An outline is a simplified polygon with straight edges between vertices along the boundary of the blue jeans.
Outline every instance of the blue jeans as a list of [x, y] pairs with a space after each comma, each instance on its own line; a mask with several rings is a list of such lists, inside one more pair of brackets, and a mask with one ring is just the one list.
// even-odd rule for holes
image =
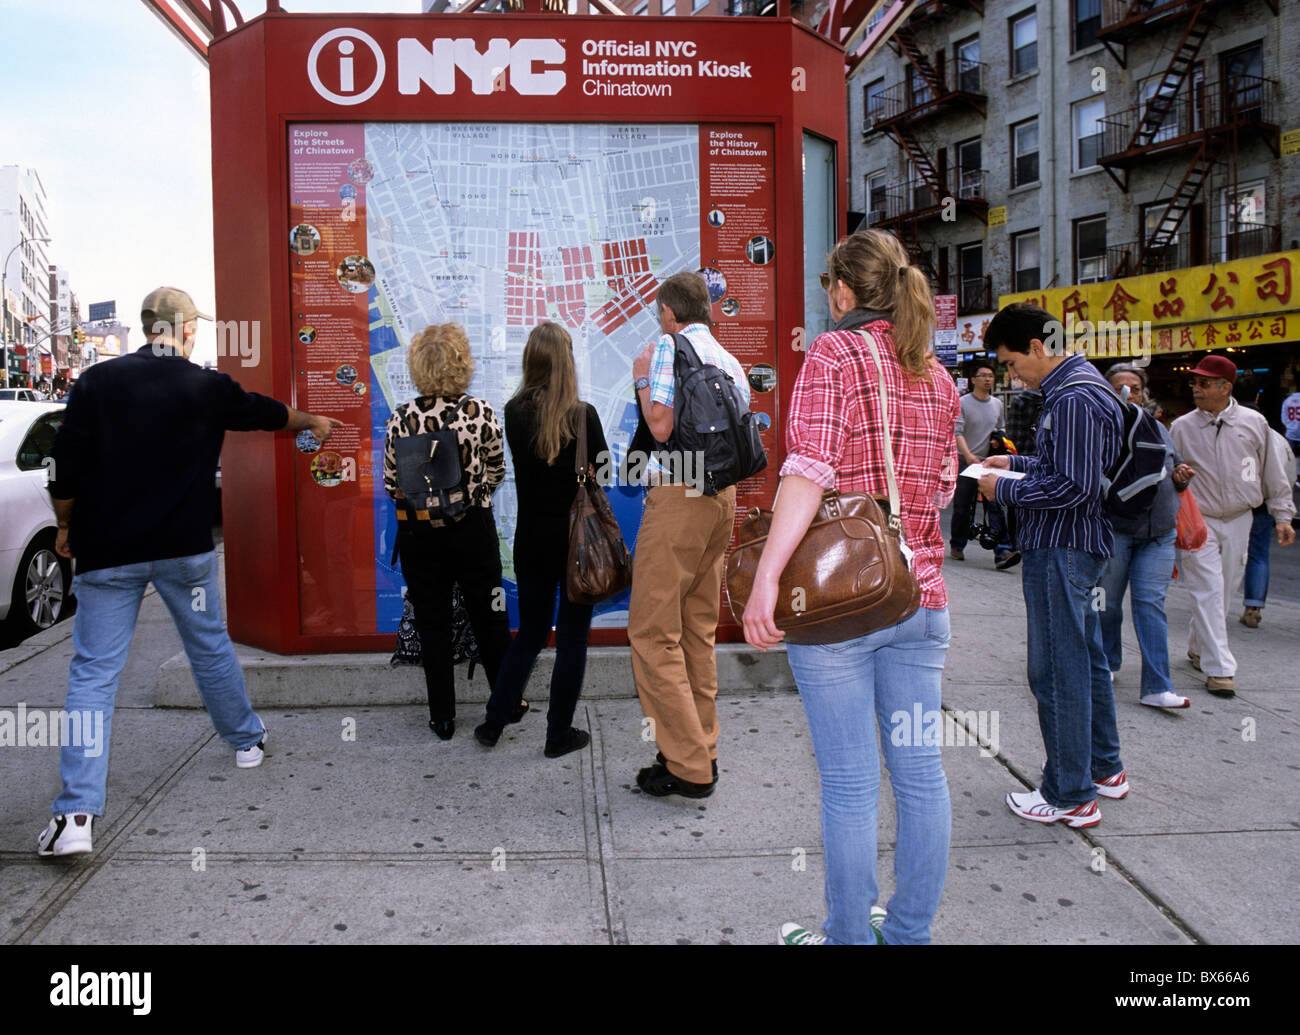
[[820, 774], [828, 917], [823, 926], [829, 944], [874, 944], [868, 913], [877, 900], [877, 802], [880, 779], [879, 743], [887, 764], [897, 809], [898, 838], [895, 859], [896, 886], [881, 933], [890, 944], [929, 943], [931, 923], [945, 884], [951, 822], [949, 794], [937, 741], [928, 744], [918, 729], [909, 736], [893, 736], [902, 715], [940, 713], [940, 683], [949, 640], [949, 612], [922, 608], [907, 620], [863, 637], [828, 645], [788, 645], [788, 658], [804, 704]]
[[103, 736], [99, 751], [93, 758], [80, 746], [61, 747], [62, 791], [52, 806], [52, 814], [103, 814], [114, 701], [119, 679], [125, 663], [145, 588], [151, 581], [167, 607], [179, 633], [201, 697], [216, 730], [236, 750], [256, 745], [265, 731], [249, 702], [241, 669], [222, 620], [216, 553], [212, 551], [202, 554], [95, 570], [75, 576], [73, 587], [78, 603], [72, 635], [75, 653], [70, 665], [66, 710], [103, 713]]
[[1112, 685], [1102, 643], [1098, 611], [1094, 609], [1095, 592], [1106, 565], [1106, 558], [1073, 548], [1031, 549], [1022, 553], [1023, 585], [1027, 616], [1028, 682], [1038, 705], [1039, 725], [1048, 759], [1040, 790], [1047, 803], [1069, 809], [1096, 799], [1093, 781], [1107, 778], [1122, 771]]
[[1276, 522], [1264, 504], [1254, 509], [1243, 586], [1244, 606], [1264, 608], [1268, 589], [1269, 575], [1269, 556]]
[[1127, 587], [1132, 602], [1133, 622], [1141, 653], [1141, 696], [1145, 697], [1173, 690], [1170, 674], [1167, 620], [1165, 602], [1175, 560], [1176, 528], [1154, 538], [1135, 538], [1118, 532], [1114, 534], [1114, 553], [1108, 562], [1100, 584], [1105, 593], [1104, 605], [1099, 613], [1104, 650], [1110, 672], [1120, 671], [1122, 662], [1123, 599]]

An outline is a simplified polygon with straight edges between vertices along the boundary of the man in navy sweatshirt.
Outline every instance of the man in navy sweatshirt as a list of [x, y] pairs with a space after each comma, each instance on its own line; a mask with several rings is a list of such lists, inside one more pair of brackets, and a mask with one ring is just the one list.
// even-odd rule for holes
[[51, 806], [53, 817], [38, 839], [39, 856], [90, 853], [93, 817], [103, 815], [113, 703], [145, 589], [151, 581], [170, 612], [184, 646], [201, 697], [215, 728], [235, 752], [237, 767], [252, 768], [262, 763], [265, 729], [248, 700], [241, 668], [222, 620], [217, 561], [211, 531], [217, 466], [226, 430], [309, 430], [323, 443], [340, 421], [291, 409], [277, 400], [245, 391], [231, 377], [189, 362], [201, 314], [187, 293], [164, 286], [145, 297], [141, 315], [147, 343], [135, 352], [89, 367], [75, 383], [53, 449], [50, 491], [58, 525], [55, 552], [75, 560], [74, 590], [77, 599], [66, 711], [103, 729], [95, 744], [68, 744], [61, 747], [62, 791]]
[[1039, 722], [1047, 757], [1040, 789], [1008, 794], [1005, 802], [1015, 815], [1039, 823], [1065, 822], [1072, 827], [1091, 827], [1101, 821], [1096, 797], [1122, 798], [1129, 790], [1120, 757], [1112, 684], [1103, 646], [1095, 592], [1112, 551], [1112, 527], [1104, 510], [1102, 480], [1119, 455], [1123, 433], [1123, 414], [1109, 385], [1082, 355], [1067, 355], [1060, 323], [1042, 308], [1018, 303], [1002, 309], [989, 323], [983, 343], [1030, 388], [1041, 388], [1044, 397], [1033, 456], [996, 456], [984, 461], [985, 466], [1024, 473], [1018, 481], [989, 472], [979, 479], [983, 495], [1019, 509], [1018, 542], [1022, 557], [1028, 632], [1028, 682], [1038, 704]]

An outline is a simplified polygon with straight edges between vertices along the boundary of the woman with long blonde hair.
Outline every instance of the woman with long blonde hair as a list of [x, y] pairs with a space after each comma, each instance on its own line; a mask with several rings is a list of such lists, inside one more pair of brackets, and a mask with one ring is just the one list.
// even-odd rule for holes
[[578, 488], [575, 475], [578, 430], [585, 425], [588, 462], [600, 470], [607, 445], [596, 409], [579, 399], [571, 336], [561, 325], [547, 321], [533, 328], [523, 352], [521, 385], [505, 407], [506, 438], [511, 452], [519, 507], [513, 556], [519, 595], [520, 624], [496, 678], [484, 721], [475, 731], [477, 740], [492, 748], [517, 709], [536, 658], [554, 625], [556, 636], [556, 660], [551, 678], [545, 756], [555, 758], [587, 746], [589, 733], [571, 726], [583, 680], [593, 606], [570, 603], [564, 590], [568, 543], [568, 515]]
[[[940, 683], [949, 637], [947, 598], [941, 571], [944, 549], [938, 513], [953, 497], [956, 475], [955, 423], [960, 410], [955, 384], [930, 350], [933, 304], [929, 284], [894, 235], [870, 229], [839, 241], [822, 277], [835, 327], [812, 342], [794, 386], [786, 429], [788, 449], [769, 534], [742, 621], [747, 641], [765, 650], [783, 638], [773, 620], [779, 577], [807, 530], [827, 489], [887, 496], [886, 449], [880, 393], [883, 385], [905, 542], [913, 552], [911, 567], [920, 587], [921, 605], [912, 616], [890, 627], [832, 644], [788, 644], [788, 659], [804, 703], [821, 780], [828, 916], [819, 935], [789, 922], [780, 931], [785, 944], [925, 943], [944, 886], [950, 831], [950, 803], [938, 745], [916, 729], [899, 730], [898, 715], [941, 715]], [[880, 764], [877, 742], [885, 754], [898, 813], [897, 888], [886, 911], [877, 905], [876, 846]], [[880, 367], [874, 361], [868, 337], [877, 345]]]

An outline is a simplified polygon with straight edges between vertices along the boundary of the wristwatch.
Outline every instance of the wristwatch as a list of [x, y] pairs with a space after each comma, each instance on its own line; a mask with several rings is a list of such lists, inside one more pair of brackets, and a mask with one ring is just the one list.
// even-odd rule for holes
[[639, 392], [641, 390], [650, 386], [650, 379], [644, 376], [635, 380], [634, 385], [634, 389]]

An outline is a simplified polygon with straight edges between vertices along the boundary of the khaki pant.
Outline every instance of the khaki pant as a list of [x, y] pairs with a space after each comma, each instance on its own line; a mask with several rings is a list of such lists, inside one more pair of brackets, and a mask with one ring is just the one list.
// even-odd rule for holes
[[1188, 650], [1199, 655], [1202, 672], [1207, 676], [1235, 676], [1237, 663], [1229, 647], [1226, 623], [1226, 611], [1242, 584], [1247, 557], [1253, 514], [1248, 510], [1227, 519], [1204, 516], [1208, 534], [1206, 543], [1199, 551], [1177, 551], [1180, 579], [1192, 596], [1193, 610], [1189, 626]]
[[686, 486], [650, 487], [636, 545], [628, 624], [634, 678], [645, 715], [652, 720], [657, 744], [674, 776], [695, 783], [711, 784], [719, 730], [716, 710], [717, 676], [715, 646], [724, 558], [733, 531], [735, 487], [728, 488], [715, 497], [686, 495]]

